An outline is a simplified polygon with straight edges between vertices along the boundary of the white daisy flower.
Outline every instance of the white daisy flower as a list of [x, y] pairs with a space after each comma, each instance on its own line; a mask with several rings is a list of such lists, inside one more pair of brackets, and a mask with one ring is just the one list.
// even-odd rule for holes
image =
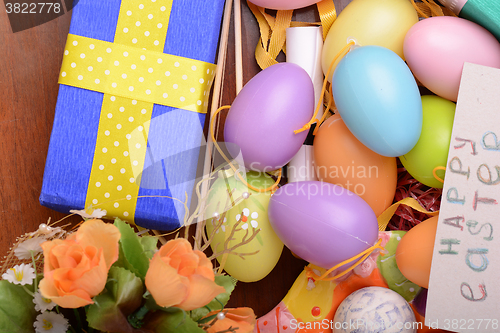
[[14, 249], [14, 253], [18, 259], [22, 260], [26, 259], [30, 259], [32, 258], [31, 253], [32, 251], [34, 256], [35, 256], [42, 252], [42, 248], [41, 248], [40, 244], [46, 241], [46, 239], [42, 237], [34, 237], [36, 238], [31, 238], [21, 243]]
[[20, 285], [32, 284], [35, 277], [35, 271], [31, 264], [25, 265], [27, 264], [19, 264], [21, 265], [16, 265], [12, 268], [8, 269], [7, 272], [2, 275], [2, 279], [14, 284], [22, 284]]
[[47, 311], [37, 316], [36, 320], [33, 325], [37, 333], [66, 333], [69, 325], [68, 320], [61, 314], [55, 313], [57, 312]]
[[50, 310], [52, 310], [56, 305], [52, 300], [44, 298], [41, 294], [40, 292], [36, 292], [34, 295], [33, 303], [35, 304], [35, 310], [43, 313], [44, 312]]
[[[223, 224], [227, 222], [227, 218], [225, 217], [224, 216], [223, 223], [216, 231], [216, 234], [218, 234], [221, 228], [224, 233], [226, 230], [226, 226]], [[215, 223], [213, 223], [215, 227], [219, 222]]]
[[89, 209], [85, 210], [70, 210], [70, 213], [79, 215], [83, 218], [91, 219], [95, 218], [99, 219], [103, 217], [107, 214], [107, 210], [87, 208]]
[[250, 223], [253, 228], [257, 228], [259, 225], [257, 219], [259, 216], [258, 212], [252, 212], [250, 215], [250, 211], [248, 208], [244, 208], [242, 212], [242, 214], [237, 214], [236, 217], [236, 221], [240, 221], [244, 222], [241, 227], [242, 229], [247, 230], [249, 226], [249, 224], [247, 223], [250, 218]]

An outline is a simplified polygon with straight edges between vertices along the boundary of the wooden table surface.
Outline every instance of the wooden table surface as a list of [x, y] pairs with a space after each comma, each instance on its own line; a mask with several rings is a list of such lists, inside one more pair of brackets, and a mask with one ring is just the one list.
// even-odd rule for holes
[[[58, 91], [58, 77], [71, 17], [70, 12], [42, 25], [16, 33], [12, 32], [4, 7], [0, 5], [0, 189], [0, 253], [3, 257], [18, 235], [36, 230], [40, 223], [45, 223], [50, 217], [53, 221], [61, 218], [65, 215], [41, 206], [39, 200], [45, 163], [53, 120]], [[271, 274], [261, 281], [253, 283], [239, 283], [231, 299], [229, 306], [251, 306], [259, 317], [271, 310], [285, 295], [304, 266], [304, 262], [293, 257], [286, 248], [278, 264]], [[244, 82], [248, 81], [260, 70], [254, 58], [254, 52], [259, 36], [258, 25], [246, 2], [242, 0], [242, 27]], [[235, 97], [234, 56], [234, 35], [231, 27], [224, 85], [222, 105], [230, 105]], [[315, 5], [294, 12], [293, 21], [319, 22]], [[351, 0], [334, 0], [338, 13]], [[75, 223], [80, 220], [74, 217], [69, 220]], [[284, 61], [284, 57], [278, 59]]]

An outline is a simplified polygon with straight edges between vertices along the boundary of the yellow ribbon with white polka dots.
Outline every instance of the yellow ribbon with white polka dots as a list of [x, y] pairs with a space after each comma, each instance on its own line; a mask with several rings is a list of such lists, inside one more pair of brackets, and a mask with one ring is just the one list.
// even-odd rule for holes
[[173, 0], [122, 0], [115, 36], [114, 43], [107, 42], [69, 34], [60, 75], [58, 83], [104, 93], [94, 156], [87, 192], [85, 207], [96, 206], [106, 210], [108, 218], [118, 217], [133, 223], [138, 193], [146, 154], [149, 128], [154, 103], [197, 112], [206, 112], [210, 88], [213, 80], [215, 65], [204, 62], [163, 53], [172, 3]]
[[215, 65], [200, 61], [119, 44], [107, 42], [70, 34], [67, 40], [66, 48], [60, 74], [59, 83], [99, 92], [183, 109], [202, 113], [206, 112], [210, 88], [213, 80]]

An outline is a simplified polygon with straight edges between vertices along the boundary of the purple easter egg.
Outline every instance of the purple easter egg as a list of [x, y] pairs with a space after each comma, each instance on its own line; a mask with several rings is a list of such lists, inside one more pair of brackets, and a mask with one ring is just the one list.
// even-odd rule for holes
[[412, 302], [413, 305], [416, 310], [421, 316], [425, 316], [426, 306], [427, 301], [428, 289], [422, 288]]
[[324, 182], [314, 181], [306, 181], [287, 184], [278, 189], [271, 198], [268, 210], [269, 219], [272, 226], [277, 235], [290, 250], [303, 259], [318, 266], [328, 269], [358, 254], [374, 245], [378, 239], [378, 225], [376, 216], [370, 206], [356, 194], [336, 185]]
[[250, 80], [243, 88], [234, 101], [226, 118], [224, 132], [225, 143], [230, 143], [227, 147], [231, 156], [251, 170], [258, 171], [269, 171], [281, 168], [290, 161], [300, 148], [307, 135], [307, 130], [294, 135], [294, 130], [298, 130], [311, 119], [314, 111], [314, 90], [312, 81], [306, 71], [297, 65], [290, 63], [279, 63], [264, 69]]

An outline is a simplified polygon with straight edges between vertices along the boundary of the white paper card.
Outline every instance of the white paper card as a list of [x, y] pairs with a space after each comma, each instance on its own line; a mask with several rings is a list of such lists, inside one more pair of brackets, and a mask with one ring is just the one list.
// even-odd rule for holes
[[448, 158], [436, 239], [433, 256], [426, 313], [426, 324], [434, 328], [439, 328], [457, 332], [500, 332], [500, 172], [500, 70], [466, 63], [463, 70]]

